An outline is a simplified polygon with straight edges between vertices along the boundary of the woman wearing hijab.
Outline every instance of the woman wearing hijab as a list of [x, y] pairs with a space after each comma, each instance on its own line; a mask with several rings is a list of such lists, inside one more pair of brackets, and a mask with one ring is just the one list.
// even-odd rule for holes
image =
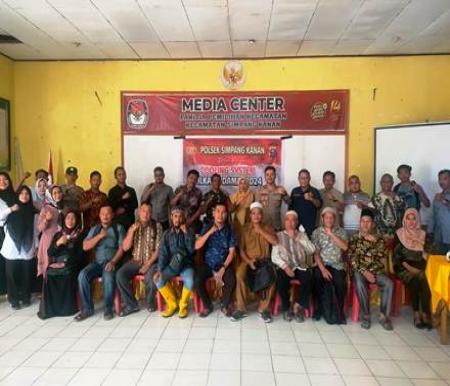
[[346, 272], [346, 265], [342, 257], [342, 253], [347, 250], [348, 246], [346, 232], [338, 224], [338, 215], [336, 209], [329, 207], [325, 207], [321, 213], [321, 226], [315, 229], [312, 235], [312, 241], [316, 247], [315, 258], [316, 266], [313, 271], [314, 276], [315, 288], [314, 287], [318, 307], [315, 312], [315, 319], [318, 320], [322, 314], [328, 324], [346, 324], [346, 317], [344, 313], [344, 305], [346, 290], [347, 273]]
[[20, 300], [23, 306], [29, 306], [31, 298], [31, 286], [33, 281], [32, 274], [32, 259], [35, 255], [37, 234], [35, 226], [35, 219], [36, 211], [33, 205], [31, 191], [27, 186], [22, 186], [18, 191], [18, 200], [16, 204], [6, 210], [1, 211], [0, 216], [0, 220], [6, 221], [4, 226], [5, 238], [1, 249], [1, 253], [6, 260], [6, 271], [8, 299], [13, 309], [20, 309]]
[[[17, 198], [13, 188], [13, 185], [10, 177], [8, 173], [4, 172], [0, 172], [0, 250], [1, 250], [3, 243], [5, 235], [4, 230], [5, 222], [7, 214], [16, 204]], [[4, 258], [0, 253], [0, 295], [3, 295], [7, 293], [6, 283], [5, 262]]]
[[254, 200], [254, 193], [250, 189], [249, 182], [247, 178], [240, 178], [238, 184], [238, 191], [230, 196], [231, 208], [231, 213], [234, 213], [234, 225], [236, 233], [240, 235], [242, 229], [245, 224], [249, 222], [250, 206]]
[[397, 230], [395, 240], [393, 259], [394, 270], [396, 274], [404, 283], [409, 288], [411, 295], [411, 301], [414, 313], [414, 325], [420, 329], [426, 328], [431, 330], [431, 316], [430, 300], [431, 294], [425, 274], [426, 260], [424, 249], [426, 233], [421, 228], [420, 216], [418, 211], [414, 208], [410, 208], [405, 211], [403, 218], [403, 227]]
[[71, 209], [65, 216], [61, 230], [54, 235], [48, 250], [49, 263], [43, 283], [41, 300], [38, 314], [39, 318], [44, 319], [56, 316], [68, 316], [73, 315], [78, 311], [76, 298], [77, 292], [77, 277], [83, 256], [82, 251], [81, 223], [79, 214]]
[[45, 204], [46, 193], [47, 189], [47, 180], [43, 178], [40, 178], [36, 181], [34, 193], [33, 200], [34, 205], [39, 212]]
[[56, 185], [52, 185], [46, 194], [46, 202], [40, 213], [38, 223], [38, 230], [41, 234], [37, 256], [38, 258], [38, 267], [37, 272], [38, 276], [45, 276], [48, 264], [48, 249], [55, 233], [57, 232], [62, 225], [63, 209], [63, 196], [61, 188]]

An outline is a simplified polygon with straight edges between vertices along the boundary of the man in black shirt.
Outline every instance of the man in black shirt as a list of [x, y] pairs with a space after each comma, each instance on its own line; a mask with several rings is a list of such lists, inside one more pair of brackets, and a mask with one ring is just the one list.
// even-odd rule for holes
[[114, 211], [114, 215], [115, 221], [123, 226], [127, 230], [135, 221], [135, 211], [138, 206], [138, 202], [136, 193], [134, 189], [126, 185], [126, 171], [121, 165], [114, 170], [114, 174], [117, 182], [117, 185], [110, 189], [108, 196], [108, 200]]
[[291, 195], [291, 202], [289, 206], [289, 210], [294, 210], [297, 214], [299, 218], [299, 222], [304, 228], [306, 233], [310, 238], [316, 226], [317, 211], [322, 207], [322, 199], [318, 190], [310, 185], [310, 172], [306, 169], [299, 170], [298, 176], [299, 186], [293, 189]]

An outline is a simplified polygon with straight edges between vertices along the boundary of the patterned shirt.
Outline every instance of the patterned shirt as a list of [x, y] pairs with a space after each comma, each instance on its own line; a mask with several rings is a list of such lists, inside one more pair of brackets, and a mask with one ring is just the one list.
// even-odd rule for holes
[[[312, 237], [312, 241], [319, 252], [322, 260], [325, 265], [328, 265], [338, 270], [342, 270], [346, 268], [344, 262], [342, 258], [342, 251], [336, 243], [325, 232], [324, 227], [319, 227], [313, 232]], [[347, 241], [347, 236], [344, 230], [340, 227], [336, 227], [333, 231], [337, 237], [344, 241]]]
[[[228, 255], [230, 248], [235, 248], [237, 244], [236, 236], [234, 230], [230, 225], [226, 224], [222, 228], [218, 229], [212, 234], [210, 235], [205, 244], [205, 262], [212, 271], [216, 272], [220, 269]], [[211, 222], [204, 225], [200, 234], [203, 235], [208, 232], [213, 225]]]
[[294, 270], [296, 269], [305, 270], [308, 268], [307, 256], [313, 254], [315, 250], [315, 246], [309, 239], [305, 232], [297, 231], [294, 239], [292, 239], [286, 231], [279, 231], [277, 235], [278, 244], [272, 248], [272, 262], [282, 269], [289, 267]]
[[206, 212], [206, 222], [208, 222], [212, 220], [213, 216], [212, 214], [213, 208], [216, 204], [223, 204], [227, 206], [228, 209], [228, 194], [220, 189], [219, 192], [215, 192], [212, 190], [208, 192], [203, 196], [202, 206], [203, 205], [207, 203], [208, 203], [207, 209]]
[[154, 222], [152, 219], [151, 222], [145, 226], [138, 222], [137, 224], [138, 226], [133, 236], [133, 247], [132, 254], [133, 260], [142, 265], [150, 259], [152, 255], [159, 247], [161, 237], [163, 230], [161, 224]]
[[96, 224], [100, 222], [99, 216], [100, 208], [107, 203], [107, 195], [102, 192], [95, 192], [90, 189], [82, 193], [80, 200], [80, 207], [82, 208], [83, 206], [91, 203], [90, 207], [83, 211], [83, 223], [84, 229], [89, 229]]
[[383, 235], [394, 236], [396, 230], [402, 226], [402, 219], [405, 207], [404, 201], [395, 193], [391, 196], [387, 195], [382, 192], [380, 192], [373, 197], [371, 202], [376, 211], [375, 216], [375, 222], [378, 233]]
[[175, 191], [176, 196], [181, 190], [183, 193], [178, 201], [178, 205], [182, 207], [185, 211], [186, 217], [188, 219], [193, 216], [200, 206], [202, 199], [202, 193], [200, 189], [196, 187], [188, 191], [187, 186], [183, 185], [178, 187]]
[[368, 240], [358, 233], [352, 237], [349, 243], [348, 255], [351, 260], [352, 268], [361, 273], [365, 271], [368, 271], [374, 274], [380, 273], [385, 269], [384, 262], [387, 257], [387, 250], [385, 246], [385, 242], [383, 238], [379, 236], [375, 236], [375, 241]]

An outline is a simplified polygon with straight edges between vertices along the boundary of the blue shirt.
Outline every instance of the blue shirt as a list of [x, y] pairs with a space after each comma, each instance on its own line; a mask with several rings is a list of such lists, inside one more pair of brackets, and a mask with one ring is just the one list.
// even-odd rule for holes
[[[212, 235], [210, 235], [205, 244], [205, 254], [204, 258], [205, 262], [211, 270], [215, 272], [219, 270], [228, 256], [229, 250], [231, 248], [235, 248], [237, 244], [236, 236], [233, 228], [227, 224], [221, 228], [216, 230]], [[204, 235], [213, 225], [213, 223], [209, 223], [204, 225], [201, 231], [201, 235]]]
[[[446, 204], [439, 200], [435, 197], [433, 201], [432, 209], [432, 213], [429, 219], [428, 226], [428, 233], [434, 233], [434, 238], [437, 243], [450, 244], [450, 205]], [[450, 202], [450, 192], [445, 192], [447, 193], [443, 193], [443, 197]]]
[[[107, 236], [103, 239], [98, 242], [95, 247], [95, 258], [97, 263], [101, 264], [105, 264], [113, 258], [117, 251], [119, 247], [122, 243], [125, 237], [125, 231], [124, 227], [120, 224], [110, 225], [107, 229]], [[99, 234], [102, 226], [98, 224], [90, 228], [88, 235], [86, 236], [84, 240], [88, 240], [94, 237]], [[113, 228], [116, 227], [116, 230]]]

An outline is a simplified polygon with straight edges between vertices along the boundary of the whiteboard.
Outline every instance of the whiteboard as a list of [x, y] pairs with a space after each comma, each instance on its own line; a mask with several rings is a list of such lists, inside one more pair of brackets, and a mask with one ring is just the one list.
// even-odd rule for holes
[[[333, 170], [336, 175], [336, 188], [343, 191], [345, 180], [345, 158], [346, 144], [344, 135], [302, 135], [282, 140], [282, 175], [278, 177], [277, 183], [284, 185], [288, 192], [298, 185], [297, 175], [300, 169], [307, 168], [311, 174], [311, 184], [318, 189], [322, 188], [322, 175], [325, 170]], [[183, 140], [168, 136], [148, 136], [124, 135], [123, 140], [123, 160], [128, 176], [127, 183], [136, 189], [139, 198], [144, 187], [153, 180], [153, 168], [157, 166], [163, 166], [166, 175], [165, 182], [175, 188], [184, 181], [183, 170]], [[247, 136], [243, 137], [235, 136], [228, 136], [225, 138], [281, 138], [272, 136], [257, 137]]]
[[[431, 202], [435, 194], [441, 190], [438, 184], [438, 171], [450, 168], [450, 121], [441, 123], [428, 123], [398, 126], [379, 127], [375, 129], [375, 161], [374, 184], [376, 191], [379, 191], [379, 180], [384, 173], [389, 173], [394, 176], [395, 184], [399, 182], [396, 169], [401, 164], [407, 164], [412, 166], [412, 179], [421, 185]], [[426, 224], [431, 210], [422, 206], [421, 211], [422, 222]]]

